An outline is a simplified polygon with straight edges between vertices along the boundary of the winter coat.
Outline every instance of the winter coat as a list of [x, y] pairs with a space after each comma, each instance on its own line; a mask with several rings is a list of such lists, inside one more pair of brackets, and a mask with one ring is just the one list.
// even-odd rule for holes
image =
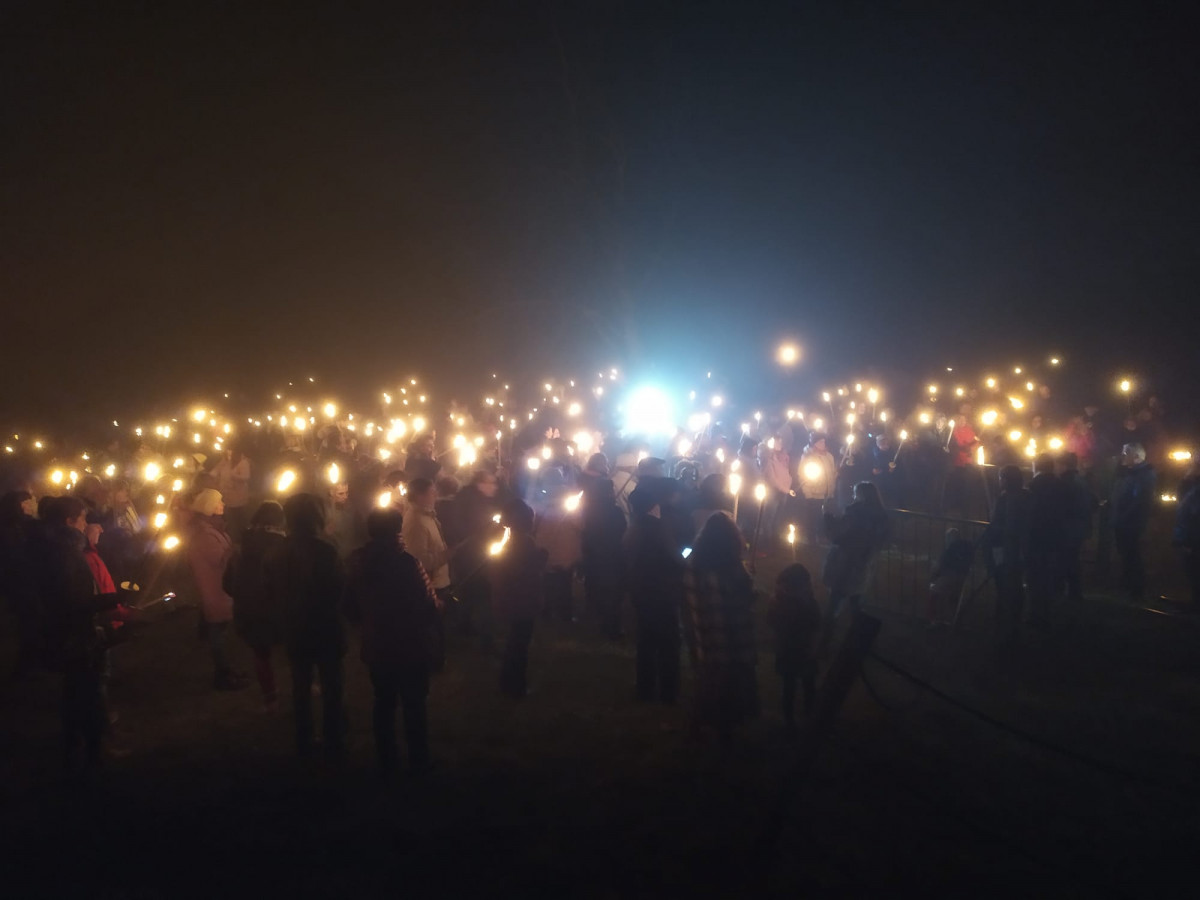
[[341, 563], [333, 545], [315, 536], [290, 534], [266, 562], [266, 581], [270, 608], [280, 609], [283, 640], [289, 653], [302, 654], [345, 653], [345, 639], [339, 612], [344, 580]]
[[207, 517], [197, 515], [194, 520], [187, 550], [188, 560], [199, 595], [202, 614], [205, 621], [213, 624], [229, 622], [233, 617], [233, 600], [223, 587], [224, 574], [233, 552], [231, 538]]
[[546, 551], [538, 548], [530, 534], [512, 531], [504, 550], [488, 564], [493, 602], [497, 615], [510, 621], [532, 619], [540, 612], [542, 575], [547, 556]]
[[439, 521], [435, 513], [410, 504], [405, 511], [402, 531], [402, 535], [407, 551], [416, 557], [428, 574], [436, 590], [450, 587], [449, 567], [450, 552], [443, 535]]
[[1031, 501], [1029, 530], [1029, 547], [1031, 555], [1042, 556], [1058, 552], [1065, 543], [1066, 520], [1069, 509], [1069, 496], [1066, 486], [1056, 475], [1043, 472], [1034, 476], [1029, 485]]
[[743, 568], [729, 572], [697, 569], [693, 563], [685, 570], [686, 625], [685, 634], [697, 670], [696, 693], [696, 720], [726, 728], [758, 714], [759, 704], [755, 671], [757, 655], [753, 613], [754, 594], [752, 581]]
[[46, 636], [48, 660], [52, 666], [66, 667], [97, 665], [104, 642], [96, 628], [96, 614], [115, 607], [117, 600], [115, 593], [99, 593], [85, 554], [86, 538], [77, 530], [61, 524], [47, 528], [47, 538], [38, 559], [37, 591], [42, 603], [42, 621]]
[[622, 576], [621, 572], [623, 560], [622, 539], [626, 529], [626, 517], [615, 504], [596, 501], [585, 507], [581, 537], [583, 568], [587, 578], [608, 581], [619, 581]]
[[349, 621], [362, 625], [361, 658], [369, 667], [429, 667], [432, 662], [431, 632], [437, 620], [436, 598], [433, 587], [419, 561], [396, 542], [372, 540], [354, 552], [349, 559], [342, 606]]
[[663, 520], [649, 515], [638, 516], [623, 539], [624, 563], [627, 585], [633, 606], [641, 616], [677, 617], [683, 601], [685, 564], [681, 554], [677, 552]]
[[837, 476], [837, 466], [832, 454], [827, 451], [822, 452], [809, 445], [803, 452], [799, 465], [800, 481], [804, 497], [809, 500], [825, 500], [833, 498], [836, 494]]
[[246, 532], [240, 551], [231, 562], [227, 575], [227, 587], [233, 599], [233, 620], [238, 634], [252, 647], [269, 647], [279, 643], [282, 638], [282, 609], [273, 605], [267, 582], [267, 561], [272, 555], [280, 552], [285, 539], [282, 533], [259, 528], [252, 528]]
[[816, 660], [816, 645], [821, 629], [821, 611], [814, 594], [810, 590], [805, 596], [773, 595], [768, 604], [767, 617], [774, 634], [775, 644], [776, 670], [781, 675], [801, 674], [814, 669]]
[[580, 564], [582, 557], [582, 528], [579, 513], [565, 511], [559, 503], [547, 509], [539, 519], [535, 532], [535, 543], [547, 552], [547, 565], [548, 569], [569, 570]]
[[1153, 508], [1156, 477], [1155, 471], [1149, 463], [1143, 462], [1133, 466], [1119, 469], [1113, 489], [1111, 505], [1111, 522], [1115, 531], [1138, 534], [1144, 531]]
[[839, 518], [828, 512], [824, 516], [825, 528], [833, 544], [826, 555], [822, 576], [823, 583], [831, 592], [848, 596], [861, 596], [864, 591], [873, 558], [885, 541], [889, 530], [890, 521], [884, 509], [854, 501], [846, 510], [844, 515]]
[[1084, 543], [1092, 533], [1094, 515], [1098, 506], [1098, 502], [1082, 474], [1077, 471], [1068, 471], [1061, 477], [1066, 495], [1067, 510], [1064, 519], [1064, 539], [1067, 546], [1078, 546]]
[[1029, 537], [1030, 512], [1032, 500], [1028, 490], [1023, 488], [1014, 491], [1004, 490], [997, 499], [983, 538], [988, 569], [993, 572], [999, 569], [1015, 572], [1021, 572], [1027, 552]]

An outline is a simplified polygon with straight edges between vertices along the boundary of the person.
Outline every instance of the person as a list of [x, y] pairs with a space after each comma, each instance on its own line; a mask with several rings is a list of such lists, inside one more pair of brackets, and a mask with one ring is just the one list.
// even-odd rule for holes
[[500, 685], [502, 692], [513, 698], [523, 698], [528, 693], [527, 678], [528, 655], [535, 621], [540, 605], [540, 589], [543, 569], [547, 556], [546, 551], [539, 549], [533, 539], [534, 514], [532, 509], [520, 499], [514, 497], [502, 511], [502, 522], [507, 530], [507, 540], [492, 560], [489, 569], [492, 594], [498, 620], [505, 623], [508, 628], [500, 675]]
[[781, 571], [776, 580], [773, 595], [768, 605], [767, 616], [774, 635], [776, 670], [781, 680], [781, 701], [785, 728], [790, 731], [795, 728], [795, 700], [798, 685], [803, 687], [804, 715], [811, 715], [814, 708], [817, 661], [816, 650], [821, 628], [821, 612], [814, 592], [810, 573], [802, 564], [791, 564]]
[[265, 712], [275, 712], [278, 708], [278, 694], [271, 656], [272, 650], [281, 640], [282, 611], [273, 605], [266, 581], [267, 561], [282, 550], [285, 534], [285, 517], [283, 507], [275, 501], [265, 501], [255, 511], [250, 521], [250, 526], [241, 541], [241, 545], [229, 568], [228, 589], [233, 601], [233, 621], [235, 630], [251, 649], [254, 657], [255, 673], [261, 690]]
[[1121, 559], [1121, 586], [1133, 603], [1140, 602], [1145, 589], [1145, 571], [1141, 551], [1141, 542], [1153, 508], [1156, 477], [1154, 469], [1146, 460], [1146, 451], [1140, 443], [1126, 443], [1122, 449], [1118, 476], [1113, 487], [1110, 516], [1115, 546]]
[[727, 477], [719, 473], [712, 473], [705, 476], [700, 483], [696, 505], [692, 512], [692, 544], [710, 516], [718, 511], [732, 512], [732, 499], [727, 489]]
[[1200, 613], [1200, 485], [1193, 483], [1180, 496], [1172, 538], [1172, 542], [1180, 554], [1191, 591], [1190, 613]]
[[338, 483], [329, 485], [326, 512], [326, 537], [335, 547], [343, 560], [361, 544], [354, 509], [349, 502], [349, 484], [345, 473], [339, 471]]
[[895, 455], [890, 437], [887, 433], [879, 433], [870, 449], [870, 458], [871, 476], [874, 482], [878, 487], [885, 506], [889, 508], [895, 506], [895, 476], [896, 464], [894, 460]]
[[760, 464], [763, 478], [768, 490], [763, 526], [765, 533], [760, 536], [760, 540], [769, 548], [774, 549], [778, 545], [783, 524], [793, 492], [790, 459], [788, 453], [784, 450], [782, 437], [778, 433], [765, 443], [759, 445]]
[[1030, 502], [1030, 528], [1027, 561], [1027, 581], [1029, 592], [1031, 624], [1045, 625], [1062, 566], [1062, 549], [1064, 545], [1068, 497], [1062, 481], [1056, 476], [1054, 458], [1050, 453], [1040, 453], [1034, 458], [1032, 479], [1029, 486]]
[[961, 537], [958, 529], [948, 528], [945, 534], [945, 544], [941, 557], [931, 572], [927, 613], [930, 626], [950, 624], [966, 581], [969, 575], [974, 555], [974, 548], [971, 542]]
[[104, 538], [98, 546], [98, 551], [117, 582], [138, 580], [142, 550], [138, 538], [144, 525], [131, 499], [129, 482], [122, 478], [115, 478], [108, 483], [110, 510], [104, 520]]
[[582, 562], [582, 513], [585, 490], [566, 496], [551, 504], [538, 516], [534, 535], [537, 545], [548, 553], [543, 580], [543, 589], [545, 604], [544, 613], [547, 619], [556, 617], [567, 623], [575, 622], [573, 606], [573, 582], [575, 573]]
[[[626, 529], [626, 518], [617, 504], [613, 482], [602, 478], [587, 498], [583, 513], [581, 537], [581, 550], [586, 602], [590, 611], [599, 616], [602, 632], [611, 640], [619, 640], [622, 635], [621, 625], [622, 611], [622, 551], [621, 542]], [[639, 488], [635, 487], [630, 493], [630, 509], [632, 515], [632, 493]]]
[[803, 496], [805, 513], [804, 532], [809, 543], [815, 545], [820, 540], [822, 511], [825, 503], [835, 497], [837, 482], [837, 465], [832, 454], [828, 451], [826, 436], [819, 432], [813, 432], [802, 454], [798, 468]]
[[731, 515], [723, 512], [712, 514], [701, 531], [685, 571], [686, 632], [689, 651], [696, 673], [695, 704], [693, 727], [698, 732], [710, 728], [716, 731], [722, 745], [728, 748], [737, 725], [759, 713], [759, 703], [755, 670], [757, 661], [753, 615], [754, 592], [752, 580], [742, 561], [741, 533]]
[[442, 467], [440, 462], [434, 457], [435, 445], [435, 436], [431, 433], [423, 433], [414, 438], [409, 444], [405, 466], [405, 480], [409, 483], [419, 480], [427, 480], [432, 485]]
[[313, 747], [312, 690], [314, 669], [318, 675], [322, 700], [323, 739], [326, 756], [335, 761], [341, 757], [343, 746], [343, 662], [346, 646], [339, 610], [343, 585], [342, 567], [335, 548], [323, 538], [324, 526], [321, 500], [314, 495], [302, 493], [289, 496], [284, 504], [287, 533], [281, 548], [267, 560], [266, 580], [269, 605], [281, 611], [283, 641], [291, 667], [296, 747], [302, 758], [311, 755]]
[[349, 621], [362, 626], [361, 659], [368, 669], [374, 692], [373, 728], [379, 767], [388, 776], [398, 768], [399, 756], [395, 727], [397, 703], [401, 707], [410, 769], [418, 774], [430, 768], [427, 707], [431, 662], [430, 633], [437, 623], [437, 596], [420, 562], [404, 549], [401, 538], [404, 517], [395, 509], [376, 509], [367, 518], [368, 542], [350, 556], [342, 606]]
[[[453, 601], [450, 577], [450, 562], [455, 552], [447, 545], [440, 522], [435, 511], [436, 489], [432, 481], [426, 478], [417, 478], [409, 483], [407, 511], [403, 516], [403, 538], [407, 551], [415, 557], [426, 571], [439, 598], [439, 634], [444, 634], [444, 622], [442, 618], [444, 611]], [[441, 670], [443, 650], [435, 650], [434, 671]]]
[[454, 496], [452, 521], [456, 530], [448, 539], [462, 549], [451, 559], [450, 572], [456, 586], [458, 621], [458, 629], [465, 634], [479, 633], [484, 646], [491, 646], [491, 637], [489, 583], [483, 569], [487, 555], [487, 544], [497, 537], [499, 530], [493, 518], [499, 511], [497, 496], [500, 488], [497, 476], [487, 469], [479, 469], [473, 475], [470, 483]]
[[680, 610], [683, 600], [684, 558], [673, 545], [661, 515], [660, 501], [648, 485], [640, 485], [629, 497], [634, 518], [623, 539], [627, 583], [631, 601], [637, 617], [636, 674], [636, 696], [641, 701], [659, 700], [672, 705], [678, 697], [680, 678]]
[[1092, 533], [1094, 518], [1098, 503], [1085, 477], [1079, 470], [1079, 458], [1073, 451], [1062, 455], [1060, 477], [1066, 496], [1066, 509], [1061, 553], [1062, 562], [1061, 575], [1066, 585], [1068, 599], [1082, 602], [1082, 548]]
[[1010, 465], [1002, 468], [999, 474], [1000, 493], [996, 500], [983, 540], [988, 569], [996, 584], [998, 633], [1001, 649], [1011, 649], [1018, 640], [1024, 605], [1024, 570], [1029, 538], [1031, 496], [1023, 486], [1023, 476], [1019, 467]]
[[215, 488], [221, 493], [225, 506], [225, 520], [227, 527], [227, 532], [235, 543], [240, 541], [249, 521], [250, 482], [252, 475], [250, 461], [240, 446], [222, 451], [220, 458], [210, 473], [216, 481]]
[[829, 646], [836, 623], [844, 603], [848, 601], [852, 610], [857, 610], [862, 600], [873, 559], [886, 540], [890, 522], [875, 485], [870, 482], [860, 482], [854, 486], [852, 501], [840, 517], [827, 510], [824, 514], [824, 525], [831, 544], [824, 561], [822, 580], [829, 593], [829, 601], [822, 643], [823, 651]]
[[220, 492], [211, 488], [200, 491], [192, 501], [193, 515], [187, 553], [188, 562], [200, 597], [201, 613], [211, 651], [214, 668], [213, 687], [221, 691], [240, 690], [246, 686], [246, 679], [232, 668], [229, 657], [227, 632], [233, 619], [233, 599], [224, 588], [225, 571], [234, 550], [222, 518], [224, 507]]
[[943, 495], [943, 513], [954, 511], [965, 517], [969, 514], [970, 500], [971, 468], [975, 461], [974, 451], [980, 442], [970, 422], [971, 408], [969, 404], [963, 404], [960, 408], [960, 414], [953, 427], [949, 443], [950, 465], [946, 477]]
[[18, 678], [34, 673], [44, 660], [44, 635], [37, 586], [37, 562], [41, 557], [46, 535], [44, 524], [34, 517], [37, 505], [31, 493], [25, 489], [6, 493], [0, 503], [0, 587], [17, 623], [18, 656], [13, 671]]
[[46, 507], [47, 541], [37, 575], [37, 589], [43, 603], [43, 621], [46, 628], [48, 661], [63, 673], [62, 716], [64, 766], [69, 771], [96, 767], [102, 763], [102, 741], [109, 722], [103, 694], [103, 644], [96, 626], [96, 615], [116, 607], [117, 598], [115, 592], [101, 593], [85, 557], [87, 518], [87, 508], [80, 498], [67, 496], [53, 499]]

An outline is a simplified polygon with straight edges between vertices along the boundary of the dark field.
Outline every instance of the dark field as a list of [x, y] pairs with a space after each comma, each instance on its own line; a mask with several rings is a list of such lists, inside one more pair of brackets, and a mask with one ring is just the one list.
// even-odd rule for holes
[[[520, 703], [502, 698], [496, 686], [497, 661], [464, 640], [451, 640], [447, 671], [435, 679], [430, 704], [435, 772], [384, 787], [376, 777], [370, 733], [370, 686], [353, 644], [346, 661], [351, 750], [344, 768], [299, 763], [292, 755], [289, 700], [277, 715], [263, 714], [256, 686], [232, 695], [212, 692], [208, 647], [195, 639], [195, 610], [156, 616], [115, 653], [111, 698], [120, 715], [112, 741], [124, 750], [89, 787], [60, 781], [55, 677], [1, 685], [3, 826], [9, 896], [452, 896], [731, 896], [763, 893], [796, 896], [1193, 896], [1200, 822], [1200, 629], [1192, 617], [1154, 615], [1101, 597], [1055, 610], [1050, 631], [1031, 634], [1016, 658], [1000, 661], [990, 649], [986, 592], [960, 635], [932, 631], [888, 617], [875, 649], [975, 709], [1118, 770], [1107, 772], [1015, 736], [933, 697], [871, 660], [855, 688], [810, 777], [791, 795], [784, 833], [767, 854], [758, 844], [796, 748], [782, 733], [773, 663], [765, 630], [758, 668], [765, 715], [742, 732], [730, 756], [690, 737], [688, 680], [678, 709], [634, 704], [632, 635], [618, 646], [601, 641], [593, 624], [538, 623], [531, 659], [533, 695]], [[779, 564], [760, 566], [759, 583], [768, 586]], [[239, 665], [249, 671], [249, 653], [239, 646]]]

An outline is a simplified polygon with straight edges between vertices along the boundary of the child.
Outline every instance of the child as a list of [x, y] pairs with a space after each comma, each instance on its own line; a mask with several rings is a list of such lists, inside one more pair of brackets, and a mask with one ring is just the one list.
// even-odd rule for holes
[[930, 625], [950, 624], [942, 615], [945, 610], [957, 607], [957, 603], [970, 570], [975, 550], [970, 542], [959, 537], [958, 529], [948, 529], [945, 535], [946, 546], [940, 559], [931, 574], [931, 579], [927, 613]]
[[782, 570], [776, 581], [774, 595], [768, 606], [768, 618], [775, 634], [776, 648], [776, 670], [782, 680], [782, 709], [786, 728], [790, 731], [796, 727], [794, 709], [797, 682], [802, 682], [804, 694], [804, 715], [811, 715], [814, 703], [816, 671], [816, 645], [821, 629], [821, 613], [813, 591], [811, 575], [803, 565], [794, 564]]

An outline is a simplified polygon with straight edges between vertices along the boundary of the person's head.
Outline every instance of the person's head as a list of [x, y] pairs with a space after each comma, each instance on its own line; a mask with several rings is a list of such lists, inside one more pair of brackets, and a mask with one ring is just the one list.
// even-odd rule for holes
[[701, 482], [699, 488], [699, 502], [701, 508], [710, 510], [722, 508], [726, 505], [725, 498], [726, 494], [725, 489], [726, 482], [724, 476], [718, 473], [713, 473], [706, 476]]
[[329, 490], [329, 495], [331, 500], [334, 505], [340, 507], [346, 504], [349, 498], [349, 487], [348, 482], [342, 481], [336, 484], [330, 485]]
[[876, 436], [876, 446], [882, 450], [886, 450], [890, 448], [891, 442], [889, 436], [885, 433]]
[[1023, 485], [1023, 475], [1020, 468], [1014, 465], [1007, 465], [1002, 468], [999, 473], [999, 483], [1003, 491], [1019, 491]]
[[811, 574], [806, 567], [795, 562], [783, 569], [779, 574], [775, 583], [775, 593], [777, 597], [806, 598], [812, 597], [813, 591]]
[[609, 473], [609, 461], [605, 454], [597, 452], [591, 455], [588, 460], [584, 470], [587, 474], [601, 476], [607, 476]]
[[1140, 443], [1132, 442], [1124, 444], [1121, 454], [1121, 465], [1131, 467], [1145, 462], [1146, 458], [1146, 451]]
[[959, 405], [959, 422], [965, 422], [969, 420], [971, 414], [972, 408], [971, 404], [965, 402]]
[[1059, 461], [1060, 463], [1061, 471], [1065, 473], [1074, 472], [1078, 471], [1078, 457], [1076, 453], [1068, 451], [1062, 454]]
[[822, 453], [827, 452], [827, 438], [825, 434], [821, 432], [813, 432], [810, 436], [810, 446], [815, 450]]
[[411, 442], [409, 450], [410, 456], [414, 456], [428, 458], [432, 458], [434, 451], [434, 436], [428, 432], [417, 437]]
[[264, 502], [255, 510], [250, 523], [251, 528], [266, 530], [281, 530], [285, 527], [286, 519], [283, 506], [275, 501], [269, 500]]
[[320, 500], [312, 494], [300, 493], [291, 496], [286, 499], [283, 506], [289, 535], [297, 537], [315, 537], [321, 534], [324, 529], [324, 516]]
[[867, 481], [862, 481], [854, 485], [853, 494], [853, 501], [875, 507], [882, 508], [882, 501], [877, 487], [874, 483]]
[[370, 540], [378, 543], [389, 544], [397, 543], [403, 526], [403, 517], [401, 512], [396, 508], [378, 509], [371, 510], [367, 517], [367, 532]]
[[439, 499], [453, 498], [457, 493], [459, 488], [458, 480], [450, 476], [440, 476], [436, 482], [436, 494]]
[[944, 431], [948, 425], [948, 420], [946, 415], [939, 413], [934, 420], [935, 426], [938, 431]]
[[44, 495], [38, 499], [36, 509], [37, 518], [44, 521], [51, 522], [55, 520], [55, 507], [59, 498], [48, 495]]
[[50, 511], [51, 518], [55, 525], [64, 525], [81, 533], [86, 533], [87, 525], [87, 506], [80, 498], [73, 496], [63, 496], [55, 499]]
[[1030, 418], [1030, 429], [1033, 431], [1041, 431], [1044, 427], [1044, 420], [1042, 416], [1036, 414]]
[[637, 474], [639, 478], [652, 477], [665, 477], [665, 460], [654, 457], [647, 457], [640, 460], [637, 464]]
[[101, 504], [104, 498], [104, 487], [100, 479], [94, 475], [85, 475], [79, 480], [75, 490], [75, 495], [79, 497], [86, 503], [93, 506]]
[[721, 571], [744, 570], [742, 559], [743, 542], [741, 532], [731, 516], [722, 511], [712, 514], [705, 523], [696, 539], [695, 545], [690, 559], [695, 567], [702, 570]]
[[948, 528], [945, 533], [944, 542], [947, 547], [955, 543], [959, 539], [960, 533], [957, 528]]
[[532, 534], [534, 525], [534, 513], [531, 507], [518, 498], [512, 498], [505, 505], [502, 511], [502, 523], [514, 532], [526, 534]]
[[192, 502], [192, 509], [197, 515], [212, 517], [223, 515], [224, 511], [224, 503], [222, 495], [215, 489], [210, 488], [198, 492]]
[[408, 485], [408, 497], [410, 504], [420, 509], [431, 511], [435, 508], [436, 492], [433, 482], [427, 478], [415, 478]]
[[1036, 455], [1033, 462], [1033, 469], [1034, 475], [1047, 474], [1053, 474], [1055, 469], [1054, 458], [1052, 454], [1047, 452], [1043, 452]]
[[472, 478], [472, 485], [482, 494], [486, 497], [491, 498], [495, 497], [499, 487], [498, 480], [495, 474], [485, 469], [480, 469], [475, 472]]

